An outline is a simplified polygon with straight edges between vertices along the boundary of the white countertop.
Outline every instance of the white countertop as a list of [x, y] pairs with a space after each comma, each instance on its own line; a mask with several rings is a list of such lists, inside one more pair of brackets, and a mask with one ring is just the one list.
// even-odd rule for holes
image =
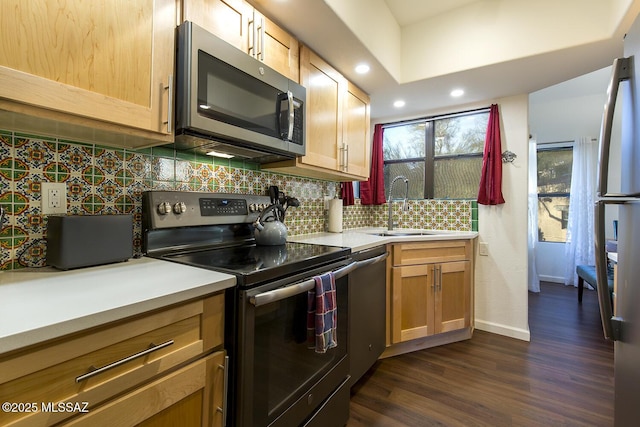
[[170, 262], [143, 257], [115, 264], [65, 271], [60, 271], [52, 268], [30, 269], [0, 272], [0, 354], [6, 352], [163, 307], [216, 292], [234, 286], [236, 282], [235, 276]]
[[[65, 271], [60, 271], [50, 267], [0, 272], [0, 354], [83, 330], [212, 293], [234, 286], [236, 282], [235, 276], [170, 262], [145, 257], [115, 264]], [[386, 231], [386, 228], [362, 228], [336, 233], [320, 233], [290, 236], [288, 241], [346, 247], [355, 252], [394, 242], [470, 239], [477, 238], [478, 232], [433, 231], [437, 234], [382, 236], [374, 234]], [[396, 232], [414, 232], [426, 230], [397, 229]]]
[[308, 243], [344, 247], [349, 247], [354, 252], [360, 251], [389, 243], [415, 241], [451, 240], [460, 239], [473, 239], [479, 236], [477, 232], [444, 231], [436, 230], [398, 229], [393, 230], [398, 233], [407, 232], [431, 232], [435, 234], [415, 235], [380, 236], [375, 234], [385, 232], [386, 228], [363, 228], [346, 230], [341, 233], [331, 233], [327, 232], [302, 235], [290, 236], [287, 240], [291, 242]]

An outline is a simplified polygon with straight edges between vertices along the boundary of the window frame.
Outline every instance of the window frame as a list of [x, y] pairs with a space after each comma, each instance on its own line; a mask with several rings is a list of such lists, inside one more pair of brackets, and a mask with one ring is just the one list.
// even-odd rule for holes
[[382, 126], [383, 130], [389, 128], [414, 124], [419, 123], [423, 123], [425, 127], [424, 135], [425, 156], [399, 159], [383, 160], [383, 167], [389, 164], [398, 164], [416, 162], [423, 162], [425, 173], [424, 178], [423, 199], [434, 199], [435, 193], [435, 162], [439, 159], [474, 158], [483, 157], [483, 151], [473, 153], [442, 155], [435, 155], [435, 122], [441, 120], [460, 117], [476, 115], [484, 113], [490, 113], [490, 107], [481, 108], [453, 113], [434, 116], [430, 116], [417, 119], [389, 123]]
[[[569, 151], [573, 154], [574, 145], [573, 141], [565, 141], [567, 142], [544, 143], [538, 143], [536, 147], [536, 155], [537, 157], [539, 152], [548, 152]], [[569, 191], [565, 192], [560, 192], [558, 191], [541, 193], [538, 191], [539, 187], [537, 178], [539, 170], [539, 165], [536, 160], [536, 192], [538, 204], [537, 210], [541, 204], [540, 199], [546, 197], [550, 198], [559, 197], [566, 197], [569, 203], [571, 198], [571, 181], [572, 177], [570, 175], [569, 187]], [[540, 240], [540, 233], [541, 229], [540, 224], [540, 215], [537, 215], [538, 221], [537, 227], [538, 229], [538, 236], [537, 238], [539, 243], [560, 244], [566, 244], [566, 236], [564, 241]]]

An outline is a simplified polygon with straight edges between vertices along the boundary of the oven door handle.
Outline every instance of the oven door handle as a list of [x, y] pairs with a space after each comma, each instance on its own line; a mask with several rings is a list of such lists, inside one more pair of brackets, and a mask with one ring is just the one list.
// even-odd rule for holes
[[[292, 297], [301, 293], [313, 290], [315, 286], [315, 280], [312, 278], [301, 282], [288, 286], [261, 293], [249, 298], [250, 303], [257, 307]], [[336, 279], [343, 277], [358, 268], [370, 265], [384, 260], [390, 255], [386, 251], [385, 254], [369, 259], [361, 261], [353, 262], [332, 272]]]

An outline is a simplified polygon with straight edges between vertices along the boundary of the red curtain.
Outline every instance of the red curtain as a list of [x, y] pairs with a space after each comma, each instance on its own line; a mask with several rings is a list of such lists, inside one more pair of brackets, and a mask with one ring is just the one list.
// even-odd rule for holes
[[342, 182], [341, 185], [341, 198], [343, 201], [343, 206], [355, 205], [354, 204], [354, 198], [353, 183], [351, 182]]
[[380, 205], [385, 203], [384, 184], [384, 179], [383, 138], [383, 129], [381, 124], [377, 124], [374, 128], [371, 168], [369, 180], [360, 183], [360, 196], [362, 205]]
[[505, 203], [502, 193], [501, 187], [502, 181], [502, 156], [500, 130], [500, 123], [498, 105], [491, 105], [483, 155], [483, 161], [481, 177], [477, 203], [487, 205], [495, 205]]

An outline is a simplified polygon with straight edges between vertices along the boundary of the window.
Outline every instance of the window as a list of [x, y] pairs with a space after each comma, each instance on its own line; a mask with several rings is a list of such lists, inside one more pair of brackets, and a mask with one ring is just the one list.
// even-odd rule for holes
[[470, 112], [385, 125], [383, 142], [385, 190], [388, 198], [389, 185], [395, 176], [404, 175], [410, 180], [409, 197], [413, 199], [432, 198], [476, 198], [481, 174], [483, 152], [489, 114], [488, 108]]
[[540, 242], [566, 242], [567, 224], [568, 217], [573, 155], [571, 146], [567, 145], [561, 146], [555, 144], [551, 146], [538, 146], [537, 157], [538, 217], [538, 236]]

